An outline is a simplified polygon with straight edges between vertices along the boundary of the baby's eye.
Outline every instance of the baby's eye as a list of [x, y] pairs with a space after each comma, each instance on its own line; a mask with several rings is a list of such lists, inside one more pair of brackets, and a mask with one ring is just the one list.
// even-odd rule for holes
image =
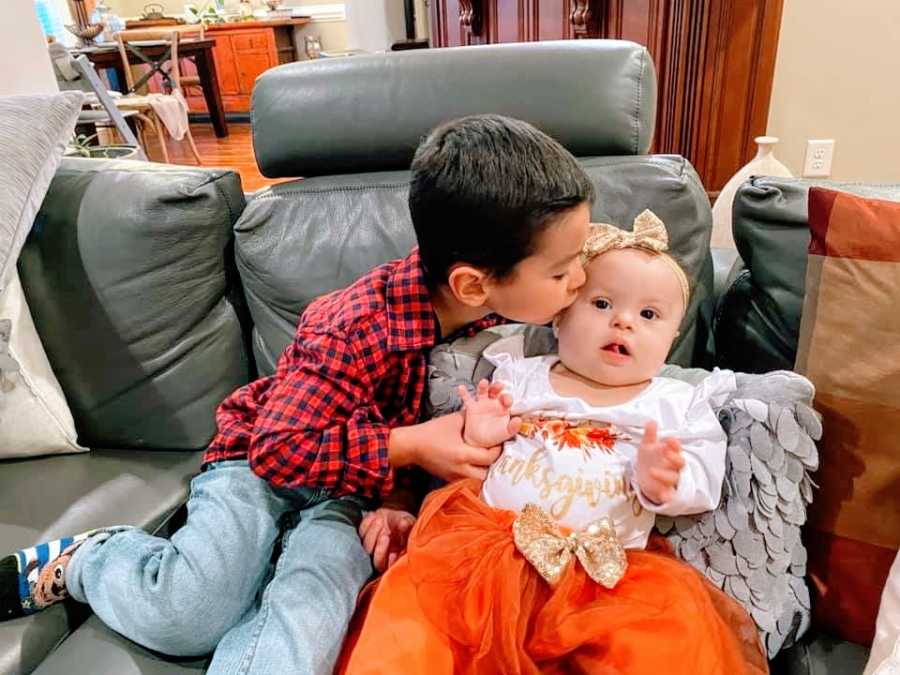
[[568, 271], [564, 273], [556, 275], [555, 276], [554, 274], [552, 278], [557, 281], [561, 281], [565, 279], [568, 275]]
[[602, 310], [610, 308], [610, 303], [604, 299], [598, 299], [593, 302], [595, 307]]
[[658, 313], [651, 309], [645, 309], [641, 311], [641, 317], [647, 320], [653, 320], [658, 318]]

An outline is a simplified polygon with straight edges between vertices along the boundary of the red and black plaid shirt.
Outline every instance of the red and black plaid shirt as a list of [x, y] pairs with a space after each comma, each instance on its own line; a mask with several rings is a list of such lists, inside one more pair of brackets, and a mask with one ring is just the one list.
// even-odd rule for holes
[[[427, 353], [438, 339], [438, 326], [422, 270], [417, 248], [406, 258], [379, 266], [347, 288], [324, 296], [311, 303], [301, 317], [294, 340], [279, 358], [275, 374], [243, 386], [221, 404], [216, 415], [218, 430], [204, 457], [204, 464], [247, 457], [254, 472], [274, 486], [284, 488], [310, 487], [327, 489], [337, 496], [355, 493], [368, 498], [389, 493], [394, 476], [388, 461], [389, 429], [417, 423], [426, 382]], [[495, 315], [466, 326], [461, 332], [470, 334], [499, 322]]]

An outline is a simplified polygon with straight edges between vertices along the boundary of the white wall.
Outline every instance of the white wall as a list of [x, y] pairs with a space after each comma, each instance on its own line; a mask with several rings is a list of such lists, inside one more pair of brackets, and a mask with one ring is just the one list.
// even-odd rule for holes
[[381, 52], [389, 50], [392, 44], [406, 38], [403, 4], [401, 0], [345, 0], [347, 21], [347, 39], [350, 47], [369, 52]]
[[3, 0], [2, 18], [0, 27], [0, 95], [43, 93], [54, 92], [58, 90], [47, 50], [46, 41], [35, 14], [33, 0]]
[[836, 140], [831, 178], [852, 181], [900, 181], [900, 128], [897, 121], [900, 111], [900, 0], [785, 0], [767, 132], [781, 139], [775, 154], [795, 175], [801, 175], [808, 139], [831, 138]]

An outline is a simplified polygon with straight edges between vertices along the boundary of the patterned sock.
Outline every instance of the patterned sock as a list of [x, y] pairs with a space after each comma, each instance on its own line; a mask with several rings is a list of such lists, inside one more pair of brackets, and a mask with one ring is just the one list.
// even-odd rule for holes
[[0, 559], [0, 620], [4, 620], [29, 615], [64, 599], [68, 596], [65, 581], [66, 568], [74, 552], [87, 538], [101, 536], [105, 539], [111, 534], [124, 528], [103, 528], [55, 540], [17, 551]]

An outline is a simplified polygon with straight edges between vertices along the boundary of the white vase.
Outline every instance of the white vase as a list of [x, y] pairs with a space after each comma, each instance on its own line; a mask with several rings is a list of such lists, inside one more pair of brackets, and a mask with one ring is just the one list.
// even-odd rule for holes
[[779, 138], [768, 136], [761, 136], [754, 139], [758, 146], [756, 157], [736, 172], [725, 185], [716, 200], [712, 210], [713, 222], [713, 229], [711, 243], [712, 248], [735, 248], [732, 230], [732, 205], [737, 190], [750, 176], [761, 176], [792, 177], [791, 172], [779, 161], [774, 157], [773, 148], [778, 142]]

